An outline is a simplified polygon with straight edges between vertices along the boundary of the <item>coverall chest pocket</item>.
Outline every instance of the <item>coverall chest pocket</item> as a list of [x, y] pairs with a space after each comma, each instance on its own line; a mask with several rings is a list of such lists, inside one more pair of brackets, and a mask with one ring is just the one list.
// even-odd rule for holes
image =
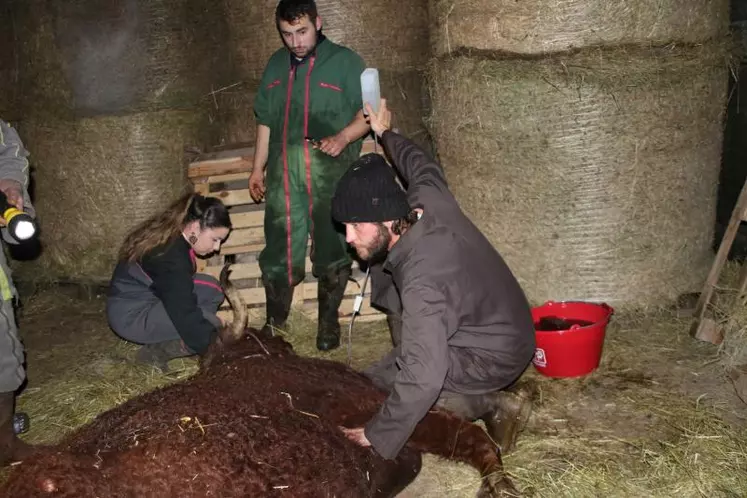
[[268, 109], [272, 116], [273, 121], [281, 120], [284, 115], [286, 94], [287, 93], [286, 82], [281, 78], [277, 78], [265, 86], [264, 91], [268, 104]]
[[340, 83], [336, 82], [331, 82], [320, 80], [314, 84], [312, 103], [313, 108], [316, 113], [333, 115], [338, 114], [346, 107], [346, 97], [344, 89]]

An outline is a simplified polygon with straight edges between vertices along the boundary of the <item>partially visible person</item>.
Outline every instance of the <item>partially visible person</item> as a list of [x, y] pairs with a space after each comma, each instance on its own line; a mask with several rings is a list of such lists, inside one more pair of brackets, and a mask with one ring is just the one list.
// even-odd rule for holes
[[219, 199], [192, 193], [183, 196], [165, 210], [142, 223], [130, 232], [120, 250], [118, 263], [112, 276], [106, 308], [108, 321], [115, 333], [124, 339], [143, 345], [136, 354], [136, 361], [156, 366], [164, 371], [168, 371], [168, 361], [174, 358], [204, 354], [223, 323], [217, 316], [218, 309], [224, 298], [224, 293], [217, 279], [209, 275], [196, 273], [196, 255], [205, 256], [218, 251], [232, 228], [227, 208]]
[[278, 31], [285, 46], [274, 53], [266, 65], [254, 103], [257, 131], [253, 170], [249, 182], [250, 193], [256, 202], [266, 199], [264, 228], [266, 247], [258, 257], [266, 296], [267, 321], [264, 332], [272, 333], [272, 327], [283, 328], [289, 315], [294, 287], [304, 279], [306, 272], [305, 263], [309, 238], [311, 243], [312, 274], [318, 278], [318, 321], [316, 345], [319, 350], [327, 351], [338, 347], [340, 342], [339, 310], [351, 272], [352, 259], [342, 236], [330, 217], [330, 201], [338, 180], [361, 151], [362, 137], [371, 131], [363, 114], [360, 77], [365, 67], [362, 58], [352, 50], [334, 43], [322, 34], [322, 22], [314, 0], [281, 0], [277, 5], [275, 19]]
[[[21, 460], [31, 453], [32, 448], [16, 436], [13, 423], [15, 412], [16, 392], [26, 379], [26, 372], [24, 366], [24, 348], [19, 338], [15, 317], [14, 300], [17, 296], [4, 251], [0, 251], [0, 314], [2, 318], [0, 322], [0, 466], [4, 466], [15, 460]], [[0, 119], [0, 189], [5, 195], [9, 203], [33, 216], [35, 212], [28, 193], [29, 172], [28, 153], [17, 132], [11, 125]], [[6, 220], [0, 218], [2, 229], [2, 239], [7, 243], [18, 244], [5, 228]]]
[[519, 284], [500, 254], [462, 211], [448, 187], [443, 170], [421, 147], [389, 129], [390, 114], [383, 99], [378, 114], [367, 105], [371, 125], [408, 190], [400, 188], [395, 172], [380, 154], [368, 154], [355, 161], [339, 182], [332, 203], [332, 216], [346, 227], [347, 241], [362, 259], [372, 265], [372, 304], [399, 318], [401, 329], [396, 347], [378, 363], [364, 372], [376, 385], [390, 393], [377, 414], [363, 427], [345, 429], [346, 436], [363, 446], [371, 446], [383, 458], [394, 459], [410, 437], [416, 425], [434, 405], [449, 410], [469, 420], [483, 419], [492, 438], [504, 453], [511, 450], [531, 411], [532, 384], [517, 382], [532, 360], [535, 348], [535, 332], [529, 304]]

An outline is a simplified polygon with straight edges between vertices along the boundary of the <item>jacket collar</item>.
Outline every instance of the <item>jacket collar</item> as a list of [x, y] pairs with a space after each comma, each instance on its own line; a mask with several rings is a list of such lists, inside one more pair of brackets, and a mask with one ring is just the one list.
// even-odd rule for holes
[[317, 52], [321, 49], [322, 53], [328, 44], [327, 39], [321, 31], [319, 31], [316, 45], [313, 50], [301, 59], [297, 59], [292, 52], [288, 51], [289, 55], [290, 65], [293, 69], [306, 63], [311, 58], [317, 56]]
[[419, 240], [426, 233], [432, 221], [425, 210], [420, 219], [406, 231], [394, 245], [387, 255], [383, 265], [385, 271], [392, 272], [404, 261], [410, 256]]

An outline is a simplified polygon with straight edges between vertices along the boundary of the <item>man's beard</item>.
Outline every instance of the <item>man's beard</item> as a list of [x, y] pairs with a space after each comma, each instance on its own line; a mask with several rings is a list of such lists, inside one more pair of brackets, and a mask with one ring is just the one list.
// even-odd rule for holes
[[386, 226], [382, 223], [377, 223], [377, 235], [372, 244], [372, 245], [365, 248], [368, 253], [368, 257], [364, 259], [370, 263], [373, 264], [381, 262], [386, 259], [388, 252], [388, 248], [391, 242], [391, 235]]

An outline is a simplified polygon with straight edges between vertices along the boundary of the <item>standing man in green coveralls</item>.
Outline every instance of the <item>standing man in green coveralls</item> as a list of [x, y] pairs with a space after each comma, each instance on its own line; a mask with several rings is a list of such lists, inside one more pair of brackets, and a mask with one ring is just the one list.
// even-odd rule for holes
[[266, 199], [264, 227], [266, 246], [258, 258], [266, 295], [267, 322], [263, 332], [271, 333], [273, 327], [283, 328], [288, 317], [294, 288], [304, 279], [307, 242], [310, 233], [312, 272], [318, 279], [319, 322], [316, 343], [319, 350], [326, 351], [339, 347], [340, 331], [338, 312], [351, 271], [351, 259], [342, 233], [335, 226], [330, 213], [331, 198], [340, 177], [360, 155], [362, 139], [370, 130], [362, 109], [360, 77], [365, 67], [364, 61], [356, 53], [325, 38], [322, 32], [322, 21], [313, 0], [280, 0], [276, 9], [276, 24], [285, 46], [274, 53], [266, 66], [254, 104], [257, 130], [253, 171], [249, 181], [250, 193], [256, 202]]

